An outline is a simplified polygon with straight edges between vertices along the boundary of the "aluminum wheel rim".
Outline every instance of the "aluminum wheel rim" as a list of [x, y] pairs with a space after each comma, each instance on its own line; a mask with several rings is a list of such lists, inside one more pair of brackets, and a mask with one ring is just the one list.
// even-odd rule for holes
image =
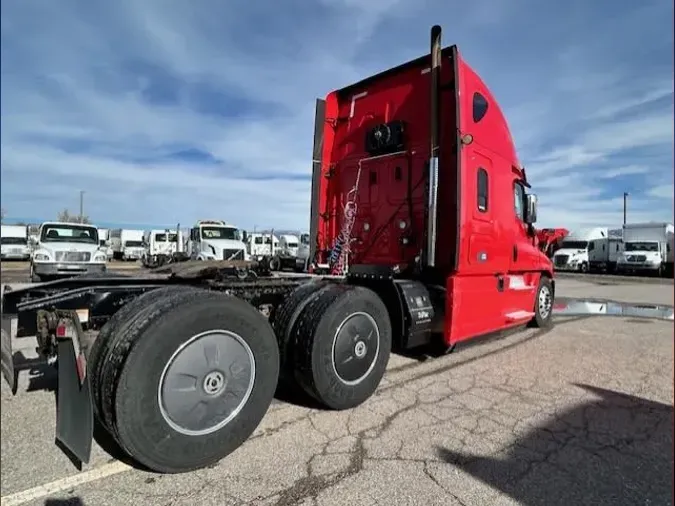
[[538, 299], [538, 305], [539, 313], [542, 319], [546, 319], [551, 311], [551, 300], [550, 291], [547, 286], [542, 286], [539, 292]]
[[[345, 385], [353, 386], [362, 382], [374, 369], [380, 350], [380, 333], [376, 322], [370, 314], [363, 312], [355, 312], [346, 317], [337, 328], [333, 340], [331, 355], [331, 360], [333, 371], [338, 379]], [[354, 371], [363, 370], [365, 366], [365, 372], [354, 378]], [[347, 364], [348, 358], [351, 364]]]
[[210, 434], [223, 428], [239, 414], [251, 395], [255, 380], [255, 359], [251, 349], [241, 336], [228, 330], [210, 330], [193, 336], [179, 347], [167, 362], [163, 370], [159, 381], [157, 399], [162, 417], [172, 429], [184, 435], [199, 436]]

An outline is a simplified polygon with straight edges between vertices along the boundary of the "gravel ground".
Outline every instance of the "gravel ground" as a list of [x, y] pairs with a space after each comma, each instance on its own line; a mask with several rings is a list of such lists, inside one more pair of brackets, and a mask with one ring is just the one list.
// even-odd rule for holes
[[[299, 403], [276, 401], [253, 437], [237, 451], [212, 468], [182, 475], [158, 475], [129, 468], [96, 446], [91, 464], [80, 474], [51, 442], [54, 431], [54, 407], [53, 378], [43, 366], [27, 364], [20, 376], [19, 393], [14, 398], [2, 382], [1, 439], [2, 505], [215, 505], [465, 505], [597, 505], [672, 504], [673, 442], [673, 323], [655, 320], [577, 316], [557, 318], [556, 326], [548, 332], [527, 330], [463, 346], [449, 356], [430, 360], [392, 356], [385, 379], [375, 396], [359, 408], [339, 413], [308, 408]], [[673, 286], [593, 282], [560, 278], [557, 293], [565, 297], [610, 299], [615, 301], [673, 305]], [[32, 343], [23, 341], [21, 348], [26, 357], [33, 357]]]

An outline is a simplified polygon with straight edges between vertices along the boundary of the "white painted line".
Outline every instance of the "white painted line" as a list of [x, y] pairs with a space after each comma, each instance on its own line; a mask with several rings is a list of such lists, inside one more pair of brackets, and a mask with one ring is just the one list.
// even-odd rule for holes
[[82, 473], [64, 478], [20, 492], [19, 492], [0, 498], [0, 506], [17, 506], [32, 501], [47, 497], [57, 493], [69, 490], [75, 487], [130, 470], [130, 466], [120, 461], [116, 461]]

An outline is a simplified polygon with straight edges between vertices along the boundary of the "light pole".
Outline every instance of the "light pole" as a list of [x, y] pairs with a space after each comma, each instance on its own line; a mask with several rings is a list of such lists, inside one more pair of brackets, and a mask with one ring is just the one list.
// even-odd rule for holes
[[629, 195], [629, 193], [624, 191], [623, 196], [623, 225], [626, 225], [627, 221], [627, 198]]
[[80, 189], [79, 213], [79, 219], [80, 223], [84, 223], [83, 222], [84, 213], [83, 215], [84, 206], [83, 208], [84, 200], [84, 195], [85, 191]]

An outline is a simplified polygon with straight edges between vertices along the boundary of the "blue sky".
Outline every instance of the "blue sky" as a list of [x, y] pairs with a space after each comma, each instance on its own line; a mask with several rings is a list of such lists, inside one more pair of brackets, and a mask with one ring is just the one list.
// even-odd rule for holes
[[162, 2], [153, 0], [79, 1], [2, 1], [2, 43], [1, 204], [8, 218], [51, 219], [64, 207], [77, 212], [80, 188], [85, 190], [85, 211], [99, 224], [187, 225], [199, 218], [222, 218], [245, 227], [308, 228], [314, 97], [427, 52], [429, 27], [436, 22], [444, 27], [444, 44], [457, 43], [466, 60], [480, 73], [503, 107], [512, 129], [519, 156], [540, 199], [540, 225], [569, 227], [621, 224], [623, 191], [630, 191], [629, 221], [673, 220], [673, 1], [581, 0], [546, 2], [531, 0], [475, 0], [471, 2], [380, 0], [327, 0]]

